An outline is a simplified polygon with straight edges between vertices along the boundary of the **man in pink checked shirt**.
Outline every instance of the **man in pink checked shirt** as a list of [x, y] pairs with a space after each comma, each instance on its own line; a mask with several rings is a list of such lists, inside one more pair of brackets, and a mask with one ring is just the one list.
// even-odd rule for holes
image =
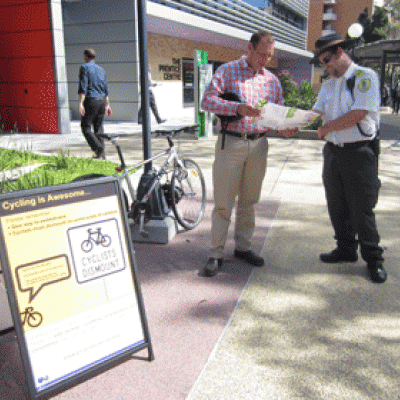
[[[204, 268], [199, 274], [208, 277], [215, 276], [223, 265], [223, 254], [232, 212], [236, 197], [238, 198], [234, 236], [235, 242], [234, 256], [254, 266], [260, 267], [264, 265], [264, 259], [251, 250], [251, 242], [255, 227], [254, 205], [259, 201], [262, 185], [266, 170], [266, 161], [268, 149], [267, 137], [269, 130], [254, 123], [254, 117], [259, 116], [260, 111], [257, 107], [260, 101], [264, 100], [283, 105], [283, 92], [278, 78], [265, 68], [274, 53], [274, 38], [265, 31], [258, 31], [252, 35], [248, 45], [248, 53], [238, 60], [223, 65], [217, 70], [204, 94], [201, 104], [202, 109], [223, 116], [240, 117], [223, 128], [224, 135], [220, 132], [217, 142], [213, 167], [214, 207], [212, 214], [211, 243], [210, 256]], [[240, 98], [241, 102], [226, 100], [219, 97], [225, 93], [234, 93]], [[284, 137], [293, 136], [298, 130], [280, 131]]]

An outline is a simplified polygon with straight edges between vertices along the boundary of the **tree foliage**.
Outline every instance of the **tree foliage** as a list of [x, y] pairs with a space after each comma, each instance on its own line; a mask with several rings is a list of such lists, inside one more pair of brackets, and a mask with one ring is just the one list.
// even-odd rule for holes
[[386, 0], [385, 5], [389, 11], [390, 15], [390, 17], [389, 36], [393, 38], [400, 38], [400, 0]]
[[366, 7], [362, 13], [358, 17], [357, 21], [363, 26], [364, 30], [361, 38], [364, 43], [371, 43], [376, 41], [385, 39], [388, 37], [390, 30], [390, 26], [388, 14], [385, 8], [381, 7], [376, 7], [374, 14], [370, 17], [368, 7]]
[[317, 96], [314, 92], [310, 83], [311, 82], [304, 81], [299, 85], [294, 81], [292, 76], [290, 75], [289, 71], [285, 70], [280, 73], [279, 76], [284, 95], [285, 106], [294, 107], [305, 110], [310, 110], [314, 104]]

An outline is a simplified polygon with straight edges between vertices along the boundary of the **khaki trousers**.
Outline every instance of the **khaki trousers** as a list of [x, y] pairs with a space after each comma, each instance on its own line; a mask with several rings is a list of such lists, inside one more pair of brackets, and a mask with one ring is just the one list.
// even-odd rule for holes
[[213, 166], [214, 208], [212, 214], [211, 243], [210, 257], [222, 258], [233, 208], [237, 197], [236, 218], [234, 233], [235, 249], [245, 251], [251, 249], [251, 240], [254, 232], [255, 222], [254, 205], [259, 202], [263, 180], [266, 172], [268, 145], [266, 137], [255, 140], [247, 140], [229, 135], [225, 136], [225, 149], [221, 150], [222, 135], [220, 134], [216, 143], [215, 158]]

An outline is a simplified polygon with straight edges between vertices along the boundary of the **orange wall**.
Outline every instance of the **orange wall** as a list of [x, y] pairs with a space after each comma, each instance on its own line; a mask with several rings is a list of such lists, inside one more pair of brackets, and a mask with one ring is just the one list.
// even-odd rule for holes
[[52, 31], [48, 0], [0, 0], [0, 112], [1, 116], [0, 125], [3, 130], [12, 130], [16, 124], [20, 132], [58, 133], [58, 120], [55, 79], [52, 42]]
[[338, 5], [333, 6], [333, 10], [338, 14], [338, 20], [332, 24], [333, 29], [334, 29], [343, 37], [345, 37], [347, 33], [348, 27], [357, 20], [358, 16], [364, 11], [365, 7], [368, 7], [369, 15], [371, 15], [373, 3], [373, 0], [360, 0], [354, 1], [342, 0], [338, 0]]
[[[344, 38], [347, 33], [348, 27], [357, 20], [358, 17], [364, 10], [367, 6], [369, 10], [369, 15], [371, 15], [373, 4], [373, 0], [359, 0], [355, 1], [345, 0], [336, 0], [336, 4], [328, 5], [337, 16], [337, 20], [330, 22], [331, 27]], [[322, 34], [322, 15], [324, 11], [324, 0], [310, 0], [309, 16], [308, 21], [308, 37], [307, 50], [312, 51], [314, 50], [314, 45], [316, 41]]]
[[315, 42], [321, 37], [322, 29], [322, 17], [324, 9], [322, 0], [310, 0], [309, 12], [308, 21], [308, 30], [307, 51], [313, 51]]

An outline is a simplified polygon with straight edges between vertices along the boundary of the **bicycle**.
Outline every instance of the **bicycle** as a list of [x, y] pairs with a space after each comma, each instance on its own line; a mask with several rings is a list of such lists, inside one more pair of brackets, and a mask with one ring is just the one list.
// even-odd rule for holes
[[92, 250], [94, 245], [100, 245], [104, 247], [108, 247], [111, 243], [111, 238], [109, 235], [101, 233], [101, 228], [93, 229], [88, 228], [88, 238], [81, 243], [81, 248], [84, 252], [88, 253]]
[[[109, 134], [103, 133], [99, 135], [113, 144], [117, 151], [120, 163], [116, 170], [120, 175], [121, 181], [125, 182], [128, 194], [124, 193], [124, 202], [130, 219], [139, 226], [139, 233], [146, 238], [149, 234], [145, 229], [145, 224], [154, 214], [149, 200], [155, 195], [159, 196], [165, 208], [164, 212], [168, 214], [171, 209], [177, 221], [183, 228], [190, 230], [198, 226], [204, 216], [206, 197], [206, 190], [204, 176], [198, 164], [193, 160], [181, 157], [175, 147], [172, 137], [182, 130], [181, 128], [163, 133], [168, 141], [168, 148], [145, 160], [130, 166], [126, 164], [121, 147], [118, 142], [119, 137], [128, 135], [120, 134]], [[160, 169], [152, 168], [149, 180], [140, 194], [135, 189], [130, 175], [144, 165], [162, 157], [167, 157]], [[102, 175], [91, 174], [77, 178], [76, 180], [93, 179]]]
[[33, 307], [26, 307], [24, 311], [20, 312], [20, 316], [24, 318], [21, 319], [22, 326], [24, 326], [26, 322], [27, 323], [29, 327], [37, 327], [42, 323], [43, 319], [43, 317], [41, 313], [37, 311], [36, 310], [35, 312]]

